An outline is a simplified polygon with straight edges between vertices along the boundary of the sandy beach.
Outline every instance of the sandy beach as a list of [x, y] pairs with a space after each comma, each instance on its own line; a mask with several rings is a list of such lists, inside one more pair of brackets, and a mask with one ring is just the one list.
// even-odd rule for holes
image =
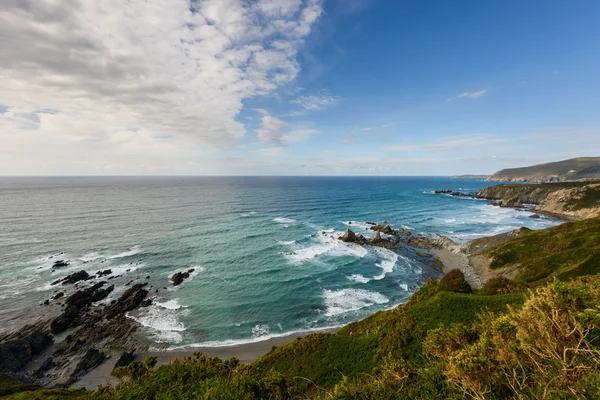
[[[214, 347], [195, 347], [183, 348], [179, 350], [167, 351], [150, 351], [136, 354], [134, 359], [141, 362], [149, 356], [155, 356], [159, 359], [157, 365], [169, 364], [176, 359], [183, 359], [191, 356], [198, 351], [210, 357], [218, 357], [222, 359], [228, 359], [233, 357], [237, 357], [241, 363], [251, 363], [271, 350], [273, 346], [280, 346], [293, 341], [300, 337], [304, 337], [313, 333], [333, 333], [341, 328], [331, 328], [329, 329], [301, 332], [284, 336], [271, 338], [261, 341], [230, 346]], [[74, 383], [71, 387], [82, 387], [89, 390], [93, 390], [101, 385], [114, 384], [118, 381], [110, 375], [120, 354], [113, 353], [110, 358], [106, 359], [104, 362]]]

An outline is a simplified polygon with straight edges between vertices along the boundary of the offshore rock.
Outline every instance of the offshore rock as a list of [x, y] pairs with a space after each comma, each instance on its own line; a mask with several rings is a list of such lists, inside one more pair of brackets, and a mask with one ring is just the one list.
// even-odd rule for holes
[[190, 274], [188, 271], [184, 271], [186, 272], [178, 272], [172, 275], [171, 280], [174, 286], [177, 286], [181, 284], [185, 279], [189, 278]]
[[349, 243], [357, 243], [357, 237], [355, 233], [349, 228], [347, 228], [343, 235], [339, 238], [344, 242]]
[[58, 260], [56, 261], [55, 261], [52, 267], [52, 269], [56, 269], [65, 267], [69, 265], [69, 263], [63, 260]]

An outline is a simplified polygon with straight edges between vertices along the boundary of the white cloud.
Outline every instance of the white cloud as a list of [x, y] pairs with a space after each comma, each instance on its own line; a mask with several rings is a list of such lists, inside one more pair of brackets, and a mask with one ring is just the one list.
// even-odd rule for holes
[[184, 138], [177, 140], [216, 147], [231, 146], [246, 133], [243, 124], [235, 120], [244, 99], [267, 94], [296, 77], [300, 69], [296, 56], [302, 41], [322, 12], [320, 0], [264, 0], [251, 4], [244, 0], [206, 0], [189, 2], [182, 0], [102, 0], [3, 0], [0, 4], [0, 104], [10, 107], [7, 113], [0, 114], [0, 138], [4, 146], [20, 149], [15, 157], [26, 163], [44, 142], [46, 154], [75, 142], [79, 143], [78, 151], [85, 149], [91, 152], [106, 151], [97, 158], [113, 159], [124, 141], [138, 141], [140, 145], [166, 134]]
[[338, 142], [342, 144], [351, 144], [356, 142], [357, 140], [356, 136], [352, 135], [349, 135], [339, 140]]
[[300, 96], [289, 102], [292, 104], [300, 107], [300, 109], [291, 111], [286, 115], [293, 116], [299, 116], [304, 115], [310, 112], [322, 111], [335, 106], [343, 100], [340, 96], [334, 96], [323, 90], [315, 94]]
[[273, 145], [284, 145], [295, 142], [302, 142], [307, 140], [312, 136], [319, 133], [319, 131], [309, 127], [301, 126], [297, 126], [287, 129], [288, 123], [272, 116], [269, 112], [263, 109], [257, 109], [256, 111], [262, 115], [260, 128], [256, 129], [257, 139], [259, 142], [266, 143]]
[[478, 90], [480, 91], [470, 92], [464, 92], [454, 97], [448, 99], [448, 101], [464, 98], [473, 99], [479, 98], [485, 95], [488, 91], [488, 89]]

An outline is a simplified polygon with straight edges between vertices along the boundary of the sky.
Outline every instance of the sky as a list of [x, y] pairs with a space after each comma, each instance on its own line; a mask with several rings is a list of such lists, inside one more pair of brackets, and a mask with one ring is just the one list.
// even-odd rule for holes
[[600, 156], [600, 2], [596, 0], [506, 0], [502, 1], [454, 0], [101, 0], [1, 0], [0, 9], [0, 175], [430, 175], [487, 174], [503, 169], [582, 156]]

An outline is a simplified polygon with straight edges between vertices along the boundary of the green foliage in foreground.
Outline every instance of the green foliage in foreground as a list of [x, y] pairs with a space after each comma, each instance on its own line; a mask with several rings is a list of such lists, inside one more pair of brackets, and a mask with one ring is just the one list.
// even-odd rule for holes
[[87, 398], [87, 392], [83, 389], [44, 389], [35, 385], [29, 385], [20, 383], [18, 380], [8, 376], [0, 374], [0, 397], [4, 399], [21, 400], [49, 400], [76, 399]]
[[549, 281], [554, 277], [564, 280], [575, 277], [600, 273], [600, 217], [568, 223], [547, 229], [529, 232], [518, 238], [510, 240], [497, 246], [487, 253], [492, 257], [491, 267], [495, 269], [516, 266], [520, 269], [514, 281], [536, 285]]

